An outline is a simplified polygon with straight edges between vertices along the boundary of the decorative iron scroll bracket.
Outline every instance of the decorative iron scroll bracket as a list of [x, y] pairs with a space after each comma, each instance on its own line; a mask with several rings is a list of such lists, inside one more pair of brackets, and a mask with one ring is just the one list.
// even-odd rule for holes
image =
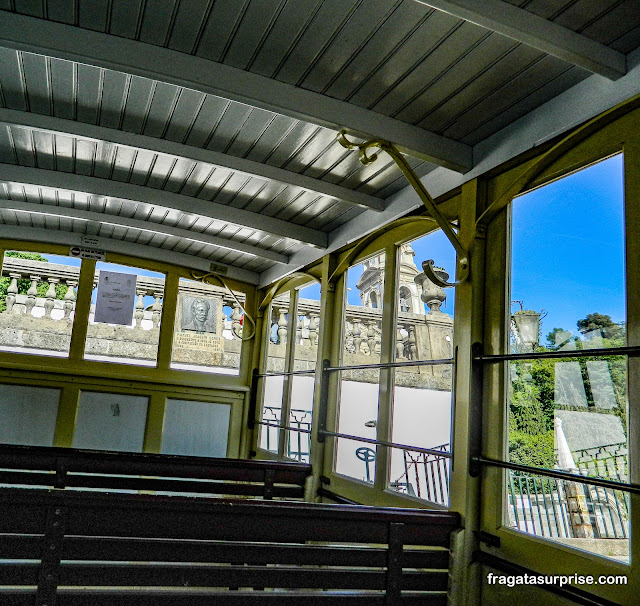
[[450, 222], [446, 220], [438, 210], [435, 203], [418, 177], [402, 155], [394, 145], [388, 141], [377, 139], [372, 139], [359, 144], [349, 140], [347, 136], [347, 131], [343, 129], [338, 133], [337, 140], [344, 147], [348, 149], [358, 149], [359, 160], [363, 165], [368, 165], [378, 160], [379, 152], [368, 154], [370, 150], [375, 149], [386, 152], [395, 162], [418, 195], [432, 217], [445, 234], [457, 253], [457, 280], [453, 282], [448, 282], [437, 276], [433, 269], [435, 264], [433, 260], [426, 260], [422, 265], [425, 275], [433, 282], [443, 288], [456, 286], [468, 279], [470, 266], [469, 253], [460, 241]]

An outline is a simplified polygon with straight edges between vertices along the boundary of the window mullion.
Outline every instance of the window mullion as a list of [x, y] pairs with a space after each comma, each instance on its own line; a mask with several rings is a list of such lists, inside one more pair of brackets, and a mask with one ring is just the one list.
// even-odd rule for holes
[[[388, 363], [394, 361], [394, 338], [397, 321], [396, 299], [397, 283], [397, 248], [394, 243], [385, 247], [385, 259], [381, 345], [380, 359], [381, 363]], [[380, 370], [379, 397], [377, 427], [377, 439], [391, 443], [392, 429], [391, 425], [393, 402], [394, 369], [389, 368]], [[376, 452], [376, 469], [374, 486], [379, 490], [384, 490], [388, 484], [390, 461], [390, 452], [387, 446], [378, 445]]]
[[80, 271], [71, 339], [69, 353], [69, 359], [79, 361], [83, 360], [89, 321], [92, 294], [95, 276], [96, 260], [83, 259]]
[[[294, 289], [290, 291], [289, 317], [287, 325], [288, 335], [285, 356], [285, 372], [293, 371], [297, 322], [298, 291]], [[288, 425], [290, 415], [292, 382], [292, 376], [284, 376], [283, 395], [280, 425]], [[284, 458], [288, 439], [288, 432], [282, 428], [279, 432], [278, 453], [280, 457]]]
[[166, 275], [162, 307], [162, 316], [160, 324], [159, 342], [157, 358], [157, 368], [168, 370], [171, 364], [177, 303], [179, 286], [179, 276], [176, 272], [171, 272]]

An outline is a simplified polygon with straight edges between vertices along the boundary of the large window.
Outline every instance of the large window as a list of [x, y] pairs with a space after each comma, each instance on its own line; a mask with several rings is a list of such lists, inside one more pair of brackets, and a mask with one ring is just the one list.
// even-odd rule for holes
[[[508, 423], [508, 455], [511, 462], [628, 483], [627, 378], [627, 357], [616, 353], [614, 348], [626, 346], [623, 172], [623, 155], [617, 155], [515, 199], [512, 206], [511, 351], [524, 357], [509, 363]], [[582, 482], [561, 480], [510, 470], [507, 477], [506, 524], [519, 530], [623, 561], [628, 559], [629, 515], [627, 493]], [[567, 352], [567, 358], [557, 357], [557, 352]]]
[[173, 343], [171, 368], [177, 369], [235, 375], [239, 374], [243, 332], [244, 314], [243, 306], [246, 302], [246, 295], [238, 291], [230, 292], [225, 288], [191, 280], [181, 279], [179, 285]]
[[[310, 437], [320, 322], [320, 304], [321, 292], [319, 283], [311, 282], [301, 287], [288, 290], [273, 298], [265, 321], [266, 354], [263, 366], [266, 375], [261, 378], [261, 420], [259, 444], [262, 449], [299, 461], [308, 462], [310, 458]], [[278, 425], [285, 425], [291, 429], [283, 430]]]
[[6, 251], [2, 263], [2, 276], [0, 280], [0, 351], [66, 357], [69, 352], [81, 261], [73, 258], [29, 252]]
[[440, 505], [448, 505], [451, 448], [453, 327], [453, 301], [448, 292], [431, 282], [422, 270], [421, 262], [434, 257], [443, 266], [438, 268], [440, 278], [445, 279], [455, 271], [455, 251], [439, 231], [400, 245], [388, 245], [385, 249], [359, 260], [345, 273], [340, 372], [335, 458], [335, 471], [342, 476], [347, 476], [388, 492], [406, 495]]
[[[375, 364], [381, 362], [383, 303], [385, 280], [385, 253], [380, 251], [347, 270], [342, 335], [342, 363], [346, 366], [357, 366]], [[338, 433], [370, 439], [377, 439], [380, 369], [375, 367], [341, 371], [338, 425]], [[375, 474], [377, 451], [376, 445], [348, 438], [338, 438], [335, 468], [337, 472], [373, 484]]]
[[161, 273], [143, 270], [129, 266], [99, 262], [96, 266], [91, 309], [85, 347], [85, 359], [141, 365], [155, 366], [157, 359], [159, 339], [159, 331], [164, 293], [165, 276]]

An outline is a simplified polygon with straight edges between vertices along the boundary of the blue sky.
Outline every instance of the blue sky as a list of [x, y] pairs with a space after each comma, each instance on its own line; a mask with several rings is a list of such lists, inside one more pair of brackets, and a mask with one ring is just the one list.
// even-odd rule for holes
[[[515, 199], [513, 205], [512, 266], [511, 300], [522, 300], [524, 308], [548, 312], [541, 326], [542, 342], [546, 342], [546, 336], [555, 326], [577, 334], [576, 322], [590, 313], [597, 312], [610, 315], [615, 322], [625, 321], [623, 165], [622, 154], [613, 157]], [[520, 304], [513, 304], [512, 311], [518, 311]]]

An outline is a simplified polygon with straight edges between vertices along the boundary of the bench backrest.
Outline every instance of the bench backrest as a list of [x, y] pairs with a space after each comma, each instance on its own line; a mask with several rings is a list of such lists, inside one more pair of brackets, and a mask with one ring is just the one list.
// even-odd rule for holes
[[447, 604], [448, 548], [451, 531], [459, 525], [458, 515], [450, 513], [340, 505], [176, 497], [6, 488], [0, 490], [0, 559], [0, 603], [59, 606], [129, 604], [133, 605], [218, 604], [357, 604]]
[[0, 445], [0, 484], [43, 486], [57, 488], [88, 488], [92, 489], [169, 492], [215, 495], [261, 497], [268, 500], [274, 498], [303, 499], [305, 480], [312, 472], [309, 464], [235, 459], [83, 450], [66, 448]]

